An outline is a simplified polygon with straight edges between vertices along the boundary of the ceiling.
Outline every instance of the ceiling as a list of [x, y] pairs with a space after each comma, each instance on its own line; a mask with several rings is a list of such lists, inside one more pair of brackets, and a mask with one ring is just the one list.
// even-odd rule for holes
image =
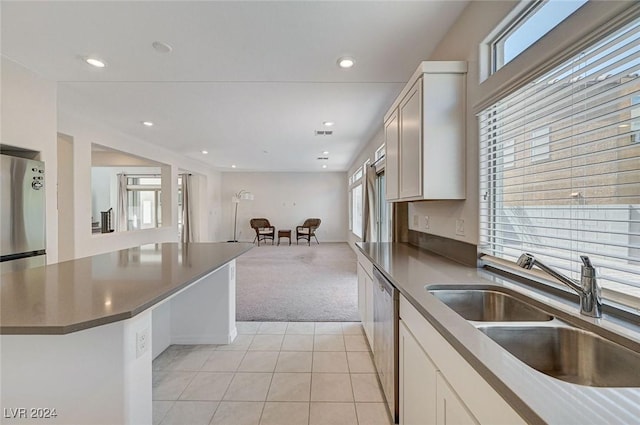
[[[419, 63], [428, 57], [468, 1], [254, 1], [137, 1], [18, 2], [1, 1], [1, 54], [58, 83], [58, 106], [61, 114], [67, 111], [89, 115], [122, 132], [204, 162], [220, 170], [257, 171], [320, 171], [323, 163], [328, 171], [344, 171], [381, 127], [383, 115]], [[336, 61], [344, 55], [355, 57], [356, 65], [347, 71], [339, 68]], [[91, 68], [82, 58], [96, 56], [108, 63], [104, 69]], [[154, 41], [166, 42], [174, 49], [169, 53], [160, 53], [151, 46]], [[333, 130], [332, 136], [315, 136], [315, 130]], [[154, 127], [141, 126], [141, 121], [153, 121]], [[332, 128], [323, 127], [323, 121], [336, 122]], [[328, 155], [328, 160], [316, 159]]]

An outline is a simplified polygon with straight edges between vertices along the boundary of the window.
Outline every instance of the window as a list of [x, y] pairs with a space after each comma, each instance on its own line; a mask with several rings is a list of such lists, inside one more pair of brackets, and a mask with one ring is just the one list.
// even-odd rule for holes
[[363, 188], [362, 181], [364, 174], [364, 168], [369, 160], [366, 161], [364, 165], [358, 168], [350, 177], [350, 191], [349, 226], [352, 233], [358, 237], [362, 237], [362, 232], [363, 224], [362, 226], [363, 204]]
[[362, 194], [362, 184], [357, 184], [352, 190], [352, 231], [357, 237], [362, 237], [362, 203], [363, 199]]
[[128, 230], [136, 230], [160, 227], [162, 225], [161, 206], [161, 178], [157, 176], [144, 176], [127, 176], [127, 206]]
[[[631, 109], [630, 113], [631, 123], [630, 122], [631, 138], [632, 142], [640, 143], [640, 95], [632, 96], [632, 105], [635, 107]], [[623, 129], [627, 127], [623, 123], [620, 127]]]
[[514, 149], [515, 140], [508, 140], [503, 143], [502, 155], [503, 159], [503, 168], [510, 168], [514, 166], [515, 162], [515, 147]]
[[587, 0], [537, 0], [527, 3], [525, 8], [511, 21], [507, 23], [506, 28], [491, 42], [492, 58], [492, 73], [508, 63], [546, 34], [579, 8], [587, 2]]
[[383, 170], [382, 172], [378, 173], [376, 179], [376, 199], [377, 203], [376, 208], [377, 211], [376, 216], [377, 221], [376, 234], [377, 238], [376, 241], [381, 242], [391, 242], [391, 204], [386, 201], [386, 189], [385, 174]]
[[182, 176], [180, 175], [177, 180], [178, 190], [178, 201], [177, 210], [178, 232], [178, 237], [180, 238], [182, 234], [183, 222], [183, 204], [182, 181]]
[[530, 252], [575, 278], [580, 276], [580, 254], [588, 255], [596, 267], [607, 298], [618, 294], [640, 298], [640, 144], [634, 142], [633, 134], [639, 132], [631, 126], [638, 125], [638, 101], [640, 94], [640, 19], [633, 22], [522, 88], [500, 100], [480, 113], [480, 242], [483, 253], [513, 261], [524, 251]]
[[354, 183], [359, 180], [363, 177], [363, 167], [359, 167], [353, 175], [352, 182]]
[[385, 144], [383, 144], [375, 151], [374, 162], [385, 156], [386, 148], [385, 149]]
[[531, 134], [531, 141], [530, 139], [531, 147], [531, 161], [534, 162], [549, 159], [550, 146], [549, 127], [545, 127], [534, 131]]

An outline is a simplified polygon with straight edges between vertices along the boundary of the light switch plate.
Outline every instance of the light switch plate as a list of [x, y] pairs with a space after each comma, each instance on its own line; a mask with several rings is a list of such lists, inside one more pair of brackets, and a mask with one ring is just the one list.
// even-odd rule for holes
[[465, 233], [464, 228], [464, 220], [462, 219], [457, 219], [456, 222], [456, 235], [464, 236]]

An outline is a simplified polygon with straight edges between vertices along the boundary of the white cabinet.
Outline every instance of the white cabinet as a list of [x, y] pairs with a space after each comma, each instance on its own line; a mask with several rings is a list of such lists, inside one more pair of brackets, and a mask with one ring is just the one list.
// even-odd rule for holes
[[391, 200], [398, 199], [399, 195], [398, 157], [399, 149], [399, 133], [398, 112], [395, 108], [392, 113], [385, 122], [384, 134], [385, 140], [385, 170], [386, 192], [386, 199]]
[[422, 78], [419, 78], [413, 85], [401, 102], [398, 108], [399, 118], [400, 149], [398, 154], [399, 160], [399, 198], [406, 199], [420, 197], [422, 193], [422, 175], [423, 171], [422, 162], [422, 107], [421, 103], [422, 97]]
[[436, 425], [478, 425], [479, 423], [467, 409], [464, 404], [446, 381], [441, 373], [437, 371], [437, 390]]
[[436, 392], [437, 368], [433, 363], [408, 329], [401, 319], [399, 326], [399, 372], [400, 376], [399, 397], [399, 417], [401, 425], [432, 425], [436, 423], [436, 404], [437, 396]]
[[524, 421], [509, 405], [416, 309], [401, 294], [400, 299], [400, 357], [399, 388], [400, 423], [404, 425], [424, 425], [435, 424], [443, 425], [492, 424], [524, 424]]
[[465, 184], [466, 174], [465, 155], [466, 62], [422, 62], [385, 116], [386, 169], [385, 173], [387, 201], [402, 201], [440, 199], [466, 199]]
[[361, 320], [366, 336], [371, 347], [373, 347], [373, 290], [373, 280], [372, 275], [373, 265], [362, 255], [358, 253], [358, 265], [357, 269], [358, 285], [358, 309]]
[[373, 294], [374, 296], [373, 287], [374, 287], [373, 280], [371, 276], [367, 275], [365, 281], [366, 285], [365, 290], [365, 295], [366, 313], [364, 323], [364, 330], [371, 348], [373, 348], [374, 344], [374, 305]]

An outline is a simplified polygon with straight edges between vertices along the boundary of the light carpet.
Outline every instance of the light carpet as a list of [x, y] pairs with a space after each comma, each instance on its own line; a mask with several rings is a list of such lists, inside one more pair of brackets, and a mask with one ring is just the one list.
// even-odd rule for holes
[[290, 246], [286, 244], [278, 246], [265, 245], [257, 246], [236, 259], [236, 296], [237, 302], [236, 315], [237, 321], [359, 321], [357, 306], [357, 262], [356, 255], [347, 243], [326, 243], [307, 245], [294, 243]]

